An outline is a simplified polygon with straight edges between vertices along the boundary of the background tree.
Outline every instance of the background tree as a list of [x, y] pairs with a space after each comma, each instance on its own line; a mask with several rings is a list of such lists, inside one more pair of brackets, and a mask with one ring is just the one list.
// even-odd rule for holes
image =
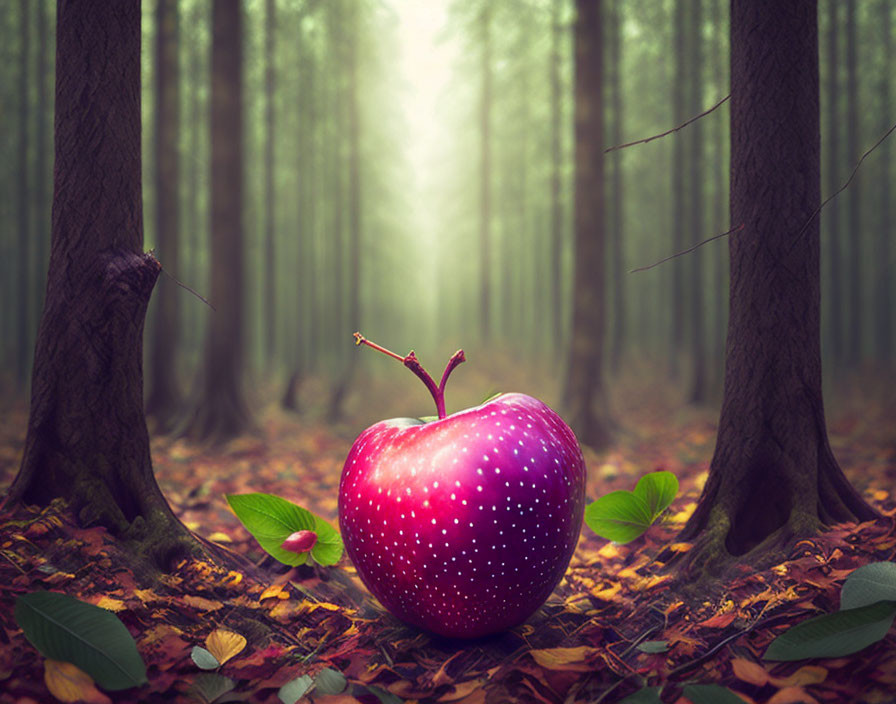
[[21, 468], [9, 491], [6, 506], [21, 502], [45, 506], [59, 496], [67, 501], [83, 526], [102, 525], [127, 543], [150, 565], [165, 567], [197, 545], [189, 532], [173, 514], [154, 480], [143, 408], [142, 335], [146, 306], [161, 267], [153, 255], [143, 253], [140, 132], [140, 3], [136, 0], [120, 2], [59, 0], [57, 24], [55, 158], [52, 236], [48, 290], [36, 343], [29, 422]]
[[819, 88], [816, 2], [802, 2], [779, 6], [774, 14], [752, 0], [733, 0], [731, 20], [731, 223], [744, 223], [744, 230], [730, 239], [731, 277], [725, 384], [717, 444], [706, 486], [696, 509], [679, 538], [697, 542], [687, 556], [686, 569], [717, 571], [733, 556], [756, 567], [801, 536], [814, 534], [822, 524], [874, 518], [875, 513], [843, 476], [828, 444], [821, 390], [819, 279], [819, 225], [815, 216], [820, 200]]
[[195, 411], [186, 429], [187, 434], [197, 439], [220, 441], [236, 436], [250, 425], [251, 421], [243, 390], [244, 283], [243, 203], [242, 38], [242, 8], [240, 0], [218, 0], [213, 5], [212, 17], [211, 102], [211, 299], [215, 308], [208, 327], [203, 367], [200, 371], [200, 392]]
[[[156, 241], [161, 260], [168, 271], [180, 276], [180, 170], [179, 166], [180, 106], [178, 8], [176, 0], [158, 0], [156, 8], [155, 79], [156, 112], [154, 141], [155, 149], [155, 217]], [[155, 419], [157, 431], [170, 431], [184, 409], [178, 375], [180, 328], [180, 292], [173, 280], [162, 280], [158, 284], [154, 309], [153, 333], [150, 339], [149, 362], [149, 392], [146, 404], [146, 415]]]
[[577, 0], [575, 27], [575, 139], [576, 160], [575, 181], [575, 267], [572, 308], [572, 324], [568, 368], [564, 396], [566, 419], [582, 443], [598, 449], [604, 447], [610, 439], [607, 415], [603, 370], [605, 322], [605, 296], [604, 159], [602, 3], [598, 0]]

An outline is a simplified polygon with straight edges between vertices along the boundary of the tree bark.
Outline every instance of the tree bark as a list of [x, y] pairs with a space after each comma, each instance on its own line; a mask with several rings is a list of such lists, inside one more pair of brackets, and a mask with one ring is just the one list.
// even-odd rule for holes
[[[730, 306], [724, 395], [717, 444], [704, 493], [679, 538], [696, 542], [683, 561], [686, 576], [716, 574], [736, 558], [757, 567], [777, 559], [798, 538], [814, 534], [824, 524], [874, 518], [876, 514], [844, 477], [829, 447], [822, 402], [820, 348], [819, 228], [814, 214], [820, 202], [818, 61], [816, 3], [808, 1], [776, 5], [774, 13], [753, 0], [733, 0], [731, 22], [731, 222], [744, 223], [744, 231], [729, 240], [731, 263]], [[808, 230], [797, 235], [808, 220]]]
[[[826, 208], [828, 249], [827, 253], [829, 289], [828, 304], [828, 346], [831, 359], [835, 367], [844, 359], [845, 333], [843, 296], [841, 245], [840, 239], [841, 235], [839, 205], [835, 197]], [[827, 47], [828, 51], [827, 70], [828, 131], [827, 138], [828, 165], [826, 175], [828, 193], [834, 193], [839, 188], [840, 168], [839, 82], [838, 78], [839, 62], [838, 41], [840, 0], [828, 0], [828, 13]]]
[[573, 318], [564, 399], [567, 420], [581, 442], [594, 448], [602, 448], [608, 444], [610, 436], [603, 372], [605, 320], [604, 129], [602, 90], [603, 74], [602, 14], [600, 0], [576, 0], [577, 16], [574, 31], [575, 53], [575, 269], [573, 289]]
[[[176, 0], [158, 0], [156, 8], [155, 87], [156, 102], [155, 136], [155, 211], [156, 239], [159, 252], [167, 270], [176, 274], [180, 272], [180, 226], [179, 209], [180, 171], [179, 167], [180, 105], [178, 54], [179, 17]], [[146, 405], [146, 414], [155, 420], [155, 431], [168, 432], [173, 429], [183, 409], [181, 390], [178, 379], [178, 356], [180, 336], [180, 293], [174, 281], [159, 281], [155, 304], [155, 312], [149, 357], [150, 375], [150, 389]]]
[[201, 372], [200, 396], [194, 413], [185, 431], [187, 435], [200, 440], [219, 442], [235, 437], [251, 425], [251, 417], [244, 396], [243, 384], [244, 290], [242, 205], [243, 201], [242, 32], [241, 0], [217, 0], [212, 4], [211, 187], [211, 300], [215, 307], [207, 331], [204, 366]]
[[83, 526], [100, 525], [132, 544], [136, 555], [163, 569], [199, 545], [174, 515], [160, 491], [153, 476], [148, 435], [143, 412], [142, 335], [146, 307], [161, 266], [151, 254], [143, 254], [140, 119], [140, 3], [136, 0], [109, 3], [104, 0], [59, 0], [57, 22], [55, 164], [49, 282], [36, 345], [29, 423], [21, 468], [9, 491], [7, 506], [20, 502], [45, 506], [58, 497], [65, 498]]

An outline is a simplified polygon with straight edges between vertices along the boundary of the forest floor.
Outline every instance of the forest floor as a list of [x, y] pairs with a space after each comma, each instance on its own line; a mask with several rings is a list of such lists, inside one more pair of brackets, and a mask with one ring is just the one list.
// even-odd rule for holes
[[[681, 690], [687, 683], [722, 684], [750, 703], [892, 702], [896, 688], [896, 634], [851, 657], [786, 663], [763, 662], [767, 645], [787, 627], [816, 614], [837, 609], [842, 581], [857, 566], [896, 557], [894, 482], [896, 475], [896, 410], [882, 389], [875, 400], [855, 389], [828, 406], [831, 442], [847, 475], [886, 517], [878, 522], [837, 526], [794, 547], [788, 558], [765, 572], [746, 566], [705, 600], [685, 603], [658, 557], [665, 547], [673, 554], [689, 549], [674, 537], [692, 511], [707, 473], [715, 437], [715, 410], [684, 407], [678, 394], [643, 375], [633, 375], [614, 389], [614, 410], [620, 423], [615, 446], [602, 454], [586, 450], [589, 501], [614, 489], [631, 489], [642, 474], [661, 468], [677, 474], [682, 487], [665, 520], [628, 545], [609, 544], [585, 527], [566, 576], [544, 606], [524, 624], [498, 636], [471, 642], [447, 641], [406, 626], [387, 613], [367, 594], [346, 558], [334, 568], [304, 567], [291, 570], [269, 561], [222, 498], [228, 493], [269, 492], [288, 498], [336, 523], [338, 476], [354, 436], [375, 416], [410, 415], [390, 388], [371, 386], [363, 401], [349, 406], [350, 420], [333, 429], [312, 412], [299, 417], [271, 405], [259, 414], [256, 430], [219, 448], [205, 447], [172, 437], [154, 437], [152, 447], [158, 482], [177, 513], [192, 530], [256, 561], [265, 577], [260, 580], [202, 562], [184, 560], [173, 573], [153, 585], [138, 584], [115, 543], [102, 529], [80, 529], [59, 505], [14, 521], [0, 516], [0, 702], [49, 702], [42, 659], [17, 628], [11, 607], [17, 595], [38, 589], [61, 591], [114, 611], [132, 634], [148, 667], [149, 683], [140, 689], [93, 695], [94, 702], [233, 701], [278, 702], [277, 688], [301, 675], [332, 667], [345, 675], [350, 685], [341, 695], [311, 696], [314, 702], [442, 702], [446, 703], [559, 702], [616, 702], [645, 686], [662, 686], [662, 702], [685, 702]], [[0, 411], [0, 487], [6, 488], [17, 470], [27, 420], [21, 403]], [[202, 672], [191, 658], [191, 649], [219, 628], [244, 634], [249, 644], [215, 671]], [[667, 652], [643, 652], [638, 646], [648, 641], [666, 641]], [[533, 393], [531, 379], [521, 370], [515, 387]], [[407, 380], [400, 394], [426, 393]], [[880, 381], [870, 381], [850, 388], [881, 389]]]

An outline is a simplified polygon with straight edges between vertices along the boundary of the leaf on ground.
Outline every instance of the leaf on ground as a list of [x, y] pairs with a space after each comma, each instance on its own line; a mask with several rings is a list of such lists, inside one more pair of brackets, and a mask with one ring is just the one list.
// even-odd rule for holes
[[215, 673], [200, 673], [193, 681], [189, 691], [204, 704], [212, 704], [220, 698], [234, 689], [237, 684], [231, 679]]
[[239, 653], [246, 647], [247, 641], [245, 637], [239, 634], [229, 630], [218, 628], [211, 632], [207, 637], [205, 642], [208, 652], [222, 665]]
[[645, 687], [622, 699], [618, 704], [662, 704], [660, 697], [660, 692], [661, 688], [656, 686]]
[[693, 704], [744, 704], [745, 700], [727, 688], [712, 684], [692, 684], [684, 687], [683, 696]]
[[538, 664], [547, 669], [561, 671], [577, 671], [586, 672], [594, 668], [585, 662], [588, 657], [595, 653], [598, 649], [584, 646], [565, 647], [546, 649], [536, 649], [529, 651], [533, 658]]
[[801, 687], [787, 687], [777, 691], [765, 704], [819, 704], [818, 700], [807, 692]]
[[206, 670], [210, 670], [217, 669], [221, 664], [213, 654], [206, 649], [200, 646], [194, 646], [191, 652], [191, 658], [196, 665], [201, 669]]
[[867, 606], [821, 615], [798, 624], [776, 638], [767, 649], [764, 660], [790, 661], [812, 658], [835, 658], [855, 653], [884, 638], [892, 625], [896, 612], [896, 602], [877, 602]]
[[313, 687], [313, 679], [308, 675], [303, 675], [283, 685], [278, 691], [278, 697], [283, 704], [295, 704]]
[[111, 704], [111, 700], [97, 689], [91, 677], [73, 664], [50, 659], [46, 659], [44, 665], [44, 681], [51, 694], [60, 701], [65, 703], [84, 702], [88, 704]]
[[615, 491], [602, 496], [586, 507], [584, 521], [599, 536], [620, 544], [631, 542], [643, 534], [653, 522], [651, 511], [645, 500], [629, 491]]
[[698, 625], [707, 628], [725, 628], [729, 626], [733, 623], [737, 616], [736, 611], [730, 611], [714, 615], [698, 623]]
[[794, 687], [801, 687], [815, 684], [819, 684], [825, 681], [829, 671], [823, 667], [810, 665], [802, 667], [787, 677], [773, 677], [769, 678], [769, 682], [779, 688]]
[[103, 689], [114, 691], [139, 686], [147, 681], [146, 668], [132, 636], [114, 613], [63, 594], [39, 591], [19, 596], [15, 602], [14, 613], [16, 621], [32, 644], [47, 658], [74, 664], [89, 675]]
[[669, 645], [668, 641], [660, 640], [654, 641], [645, 641], [639, 644], [635, 647], [640, 651], [649, 654], [657, 654], [667, 652], [669, 649]]
[[340, 672], [331, 668], [326, 668], [315, 675], [314, 680], [314, 685], [315, 691], [322, 695], [336, 695], [341, 693], [346, 689], [347, 683], [345, 676]]
[[858, 608], [882, 601], [896, 601], [896, 563], [890, 562], [878, 562], [865, 565], [852, 572], [847, 578], [842, 588], [840, 606], [841, 610]]
[[762, 666], [758, 664], [743, 658], [733, 658], [731, 662], [732, 669], [734, 674], [737, 679], [759, 687], [766, 685], [769, 681], [771, 676]]

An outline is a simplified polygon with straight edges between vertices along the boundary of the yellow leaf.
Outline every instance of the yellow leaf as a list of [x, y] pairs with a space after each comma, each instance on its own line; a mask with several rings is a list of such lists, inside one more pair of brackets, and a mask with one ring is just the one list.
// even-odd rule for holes
[[735, 677], [741, 681], [761, 687], [765, 685], [770, 679], [770, 675], [763, 667], [758, 664], [743, 658], [734, 658], [731, 662], [732, 667]]
[[259, 601], [269, 598], [276, 597], [280, 599], [287, 599], [289, 596], [288, 592], [284, 590], [283, 585], [274, 585], [267, 587], [259, 597]]
[[229, 630], [218, 628], [207, 636], [205, 643], [208, 650], [218, 661], [222, 665], [239, 653], [246, 647], [247, 641], [245, 637]]
[[118, 612], [124, 610], [126, 606], [125, 602], [121, 600], [105, 596], [103, 596], [96, 602], [96, 606], [114, 612]]
[[219, 609], [223, 607], [223, 605], [220, 601], [212, 600], [197, 596], [189, 595], [182, 596], [182, 601], [192, 607], [204, 611], [211, 611]]
[[45, 663], [44, 678], [46, 686], [54, 697], [60, 701], [67, 703], [72, 703], [82, 701], [91, 704], [111, 704], [111, 700], [99, 691], [90, 677], [76, 666], [70, 663], [47, 659]]
[[223, 543], [232, 543], [232, 538], [224, 532], [217, 531], [209, 535], [208, 539], [214, 542]]
[[777, 687], [781, 688], [796, 687], [802, 687], [824, 682], [827, 676], [828, 672], [824, 667], [810, 665], [802, 667], [788, 677], [784, 678], [772, 677], [769, 681]]
[[538, 664], [546, 669], [564, 671], [577, 671], [584, 672], [593, 670], [593, 666], [584, 661], [598, 649], [585, 646], [577, 647], [564, 648], [538, 649], [530, 651], [532, 656]]

